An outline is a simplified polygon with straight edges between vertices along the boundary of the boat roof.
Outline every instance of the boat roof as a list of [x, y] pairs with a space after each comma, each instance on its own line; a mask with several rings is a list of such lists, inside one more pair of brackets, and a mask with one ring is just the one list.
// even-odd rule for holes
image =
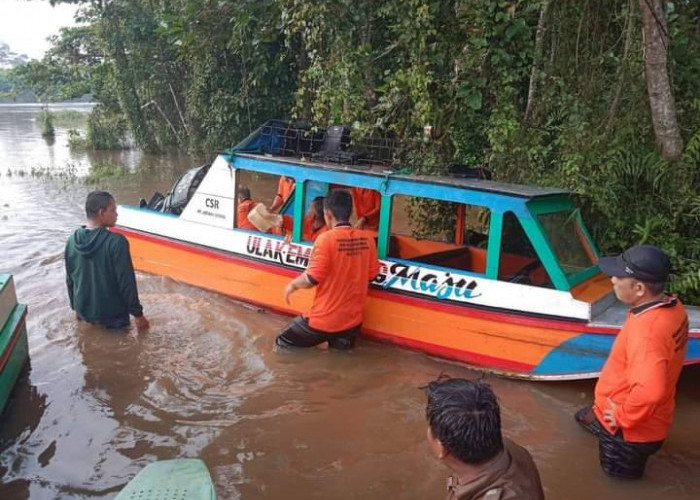
[[517, 184], [454, 176], [447, 176], [408, 174], [382, 166], [367, 167], [341, 164], [324, 161], [310, 160], [305, 158], [278, 156], [267, 154], [256, 154], [236, 152], [228, 153], [231, 157], [242, 157], [301, 166], [305, 167], [331, 170], [337, 172], [347, 172], [378, 177], [390, 176], [394, 178], [436, 185], [456, 187], [471, 190], [495, 193], [531, 199], [552, 196], [563, 195], [570, 196], [570, 192], [563, 189]]

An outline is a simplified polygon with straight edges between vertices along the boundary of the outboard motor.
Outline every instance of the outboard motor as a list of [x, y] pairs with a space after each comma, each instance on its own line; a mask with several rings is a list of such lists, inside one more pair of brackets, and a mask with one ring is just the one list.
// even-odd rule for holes
[[207, 164], [199, 167], [191, 168], [181, 175], [175, 183], [170, 191], [164, 196], [158, 192], [154, 193], [148, 203], [143, 198], [140, 203], [140, 207], [177, 215], [181, 214], [185, 207], [206, 175], [211, 165]]

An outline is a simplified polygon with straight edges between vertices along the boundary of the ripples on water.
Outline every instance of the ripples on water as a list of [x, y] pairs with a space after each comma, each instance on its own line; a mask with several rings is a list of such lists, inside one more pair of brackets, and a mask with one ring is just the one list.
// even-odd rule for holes
[[[422, 499], [443, 497], [446, 472], [429, 454], [425, 443], [424, 398], [418, 387], [445, 371], [454, 376], [479, 377], [479, 373], [389, 346], [363, 342], [351, 354], [320, 350], [280, 351], [272, 347], [274, 335], [288, 320], [282, 316], [251, 311], [226, 298], [155, 276], [138, 275], [140, 294], [153, 328], [147, 335], [114, 335], [75, 321], [67, 304], [62, 256], [65, 239], [82, 220], [83, 202], [90, 188], [81, 184], [5, 175], [8, 165], [29, 170], [32, 166], [62, 169], [69, 163], [86, 172], [93, 161], [117, 161], [142, 174], [135, 178], [125, 177], [105, 186], [123, 202], [132, 203], [155, 190], [166, 191], [178, 174], [199, 161], [179, 156], [150, 157], [131, 152], [107, 156], [71, 154], [65, 146], [66, 130], [59, 130], [54, 145], [45, 144], [33, 119], [37, 108], [0, 109], [0, 267], [14, 273], [20, 299], [31, 306], [28, 321], [31, 367], [20, 382], [0, 428], [0, 499], [110, 499], [142, 467], [156, 459], [201, 456], [210, 468], [220, 498]], [[700, 497], [700, 439], [696, 433], [700, 396], [696, 383], [700, 370], [695, 368], [685, 371], [679, 392], [677, 421], [666, 445], [650, 462], [647, 480], [632, 484], [609, 481], [597, 468], [597, 443], [575, 426], [570, 415], [590, 398], [592, 383], [536, 384], [488, 377], [501, 399], [505, 433], [530, 448], [542, 474], [548, 498], [579, 500], [594, 498], [637, 499], [667, 498], [690, 499]]]

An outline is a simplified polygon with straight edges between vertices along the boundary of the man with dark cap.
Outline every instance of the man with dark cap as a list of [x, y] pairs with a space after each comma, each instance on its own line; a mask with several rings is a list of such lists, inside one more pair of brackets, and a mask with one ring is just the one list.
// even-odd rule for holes
[[456, 378], [441, 378], [430, 383], [426, 388], [427, 399], [426, 416], [428, 423], [427, 436], [432, 453], [453, 472], [448, 481], [447, 500], [544, 500], [544, 495], [539, 474], [533, 459], [526, 449], [502, 437], [499, 405], [496, 396], [489, 386], [483, 382]]
[[643, 474], [648, 457], [658, 451], [667, 435], [673, 419], [676, 387], [685, 356], [689, 325], [686, 311], [678, 299], [665, 293], [664, 289], [670, 270], [670, 259], [664, 252], [653, 246], [640, 244], [615, 257], [601, 258], [598, 264], [601, 270], [611, 277], [615, 294], [620, 301], [630, 306], [626, 319], [616, 339], [596, 385], [593, 406], [579, 410], [575, 417], [580, 424], [599, 438], [599, 456], [602, 470], [610, 476], [628, 479], [640, 478]]

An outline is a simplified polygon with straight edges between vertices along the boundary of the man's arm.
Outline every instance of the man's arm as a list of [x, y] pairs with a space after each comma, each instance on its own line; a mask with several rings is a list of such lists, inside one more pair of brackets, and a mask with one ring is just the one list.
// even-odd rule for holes
[[136, 323], [138, 329], [148, 328], [148, 323], [143, 316], [143, 308], [139, 299], [135, 274], [130, 254], [128, 241], [123, 236], [115, 240], [113, 259], [114, 268], [120, 296], [128, 308], [129, 313], [136, 318]]
[[657, 406], [666, 395], [666, 381], [668, 362], [662, 349], [652, 339], [646, 338], [637, 340], [630, 351], [628, 361], [630, 391], [624, 403], [616, 406], [613, 413], [617, 425], [624, 429], [632, 427], [649, 418]]
[[70, 271], [69, 267], [68, 258], [68, 244], [64, 251], [64, 262], [66, 273], [66, 284], [68, 293], [69, 301], [70, 306], [72, 310], [75, 310], [74, 304], [73, 287], [73, 282]]
[[326, 242], [329, 241], [324, 237], [326, 233], [320, 235], [314, 244], [314, 246], [308, 267], [304, 272], [289, 283], [285, 288], [285, 300], [290, 304], [290, 296], [298, 289], [312, 288], [324, 280], [330, 267], [330, 256], [328, 247]]
[[290, 297], [296, 290], [301, 289], [307, 289], [316, 286], [316, 283], [313, 283], [306, 273], [307, 272], [303, 272], [303, 273], [287, 284], [285, 288], [285, 299], [287, 304], [290, 304]]

